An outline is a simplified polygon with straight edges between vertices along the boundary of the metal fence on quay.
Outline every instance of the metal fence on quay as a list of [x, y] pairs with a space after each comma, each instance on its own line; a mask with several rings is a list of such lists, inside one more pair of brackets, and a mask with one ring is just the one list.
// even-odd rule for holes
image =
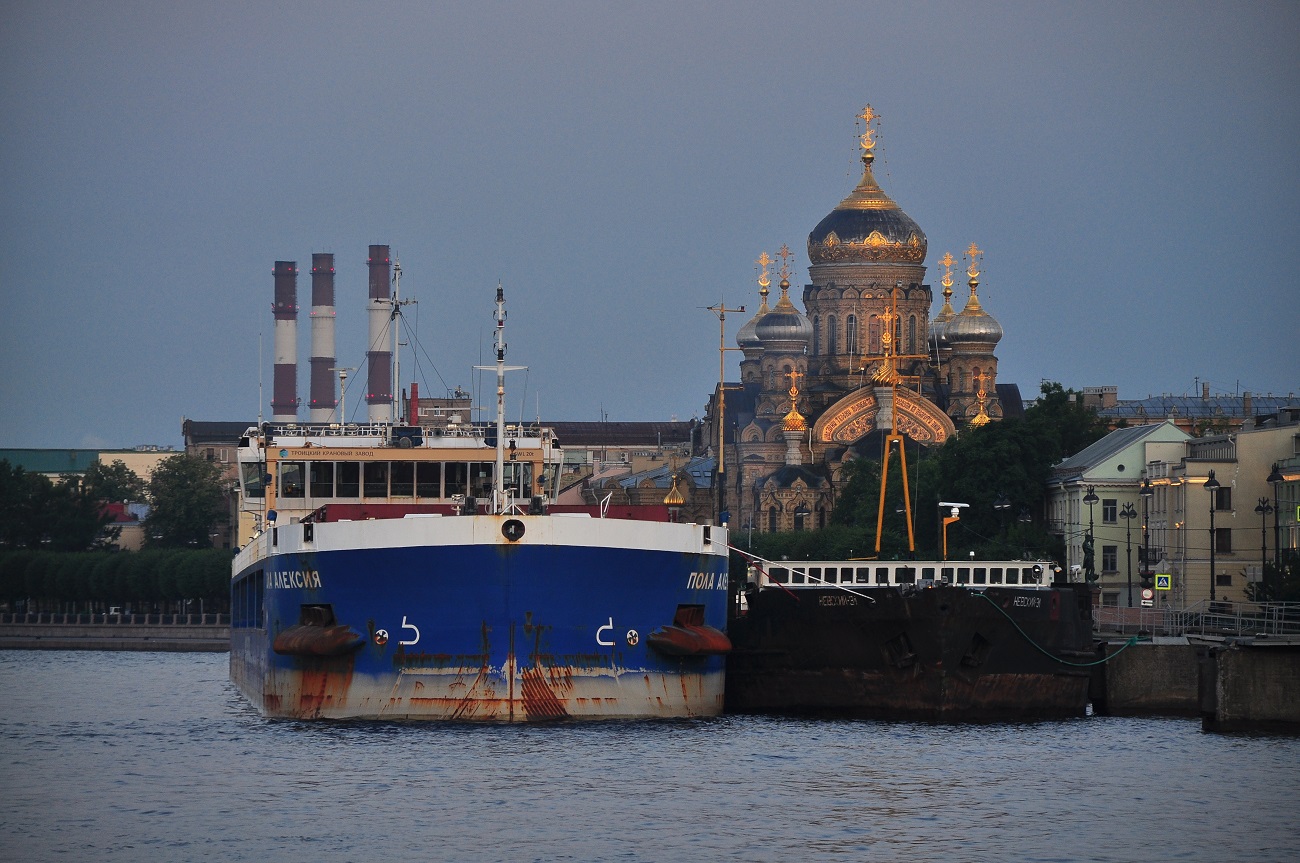
[[1125, 635], [1149, 634], [1155, 636], [1246, 637], [1274, 637], [1283, 636], [1300, 637], [1300, 603], [1211, 602], [1203, 601], [1181, 609], [1166, 607], [1157, 609], [1110, 607], [1095, 608], [1095, 628], [1102, 633]]

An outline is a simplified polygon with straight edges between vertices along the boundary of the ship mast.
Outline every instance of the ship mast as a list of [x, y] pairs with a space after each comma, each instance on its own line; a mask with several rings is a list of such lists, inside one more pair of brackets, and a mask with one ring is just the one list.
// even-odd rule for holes
[[496, 514], [504, 513], [508, 506], [506, 495], [504, 474], [505, 452], [505, 417], [504, 413], [505, 371], [524, 370], [525, 366], [505, 366], [506, 343], [504, 339], [504, 328], [506, 316], [502, 284], [499, 281], [496, 293], [496, 302], [494, 340], [496, 359], [494, 366], [476, 366], [475, 369], [488, 370], [495, 369], [497, 381], [496, 424], [496, 458], [491, 513]]

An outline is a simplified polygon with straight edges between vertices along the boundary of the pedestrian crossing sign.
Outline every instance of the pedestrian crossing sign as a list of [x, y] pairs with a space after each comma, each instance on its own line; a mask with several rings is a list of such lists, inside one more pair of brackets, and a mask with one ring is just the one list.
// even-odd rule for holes
[[1172, 576], [1169, 574], [1155, 574], [1155, 590], [1170, 590]]

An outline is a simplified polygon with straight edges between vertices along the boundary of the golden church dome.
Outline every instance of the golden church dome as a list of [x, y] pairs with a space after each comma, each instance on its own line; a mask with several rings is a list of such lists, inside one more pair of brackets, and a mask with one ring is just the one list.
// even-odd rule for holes
[[879, 186], [872, 173], [873, 151], [876, 143], [871, 137], [874, 133], [871, 123], [877, 116], [868, 105], [861, 117], [867, 121], [867, 131], [861, 138], [863, 174], [857, 186], [831, 213], [821, 220], [808, 236], [808, 255], [811, 264], [848, 263], [924, 263], [928, 243], [923, 231]]

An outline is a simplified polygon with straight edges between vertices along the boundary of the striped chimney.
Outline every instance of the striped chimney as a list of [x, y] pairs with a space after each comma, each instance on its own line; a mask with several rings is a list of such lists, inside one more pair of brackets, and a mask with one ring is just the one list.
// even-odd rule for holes
[[335, 332], [336, 320], [334, 279], [335, 271], [333, 253], [312, 253], [312, 282], [310, 382], [309, 420], [314, 423], [324, 423], [334, 420], [342, 423], [346, 419], [334, 416], [337, 405], [333, 370], [335, 366]]
[[274, 283], [274, 358], [272, 410], [273, 421], [292, 423], [297, 421], [298, 401], [296, 386], [297, 320], [298, 311], [296, 285], [298, 270], [294, 261], [276, 261], [273, 269]]
[[369, 276], [369, 334], [367, 396], [368, 414], [370, 422], [392, 422], [392, 360], [390, 326], [391, 304], [391, 264], [388, 245], [370, 245], [368, 262]]

